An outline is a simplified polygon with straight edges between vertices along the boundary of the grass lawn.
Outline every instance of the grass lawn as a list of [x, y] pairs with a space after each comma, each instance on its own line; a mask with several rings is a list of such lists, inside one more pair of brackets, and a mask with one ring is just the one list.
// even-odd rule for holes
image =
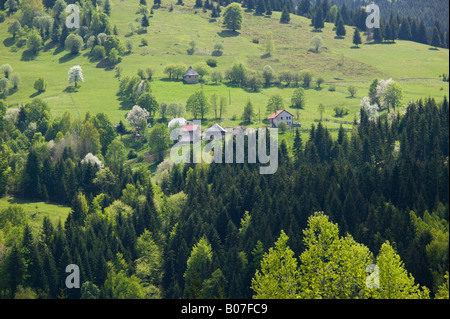
[[56, 225], [59, 221], [64, 222], [70, 211], [70, 207], [65, 206], [58, 204], [49, 203], [41, 202], [36, 202], [9, 197], [0, 198], [0, 210], [4, 209], [13, 204], [17, 204], [21, 206], [29, 216], [29, 222], [31, 226], [35, 229], [41, 227], [45, 216], [49, 217], [53, 224]]

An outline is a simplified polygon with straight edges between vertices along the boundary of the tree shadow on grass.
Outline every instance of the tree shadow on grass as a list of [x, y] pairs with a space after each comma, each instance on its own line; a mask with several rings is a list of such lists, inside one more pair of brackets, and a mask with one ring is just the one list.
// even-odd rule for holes
[[103, 59], [99, 62], [97, 63], [96, 68], [102, 68], [106, 70], [104, 71], [109, 71], [113, 70], [116, 64], [117, 63], [111, 63], [107, 58]]
[[9, 47], [13, 45], [15, 41], [12, 37], [8, 38], [7, 37], [4, 41], [3, 39], [3, 45], [4, 43], [5, 47]]
[[72, 60], [80, 55], [80, 53], [72, 54], [74, 53], [68, 53], [66, 54], [60, 58], [59, 59], [59, 63], [64, 63]]
[[74, 93], [78, 92], [78, 87], [77, 87], [70, 85], [71, 86], [67, 86], [63, 91], [63, 92], [68, 93]]
[[36, 92], [35, 92], [28, 97], [33, 98], [34, 98], [38, 96], [42, 93], [44, 92], [42, 91], [38, 91]]
[[236, 31], [228, 30], [223, 30], [219, 32], [216, 33], [221, 37], [235, 37], [239, 35], [240, 33]]
[[53, 55], [57, 55], [63, 51], [64, 51], [64, 48], [61, 46], [59, 46], [54, 50]]
[[21, 61], [32, 61], [36, 59], [37, 55], [34, 50], [26, 50], [22, 52]]

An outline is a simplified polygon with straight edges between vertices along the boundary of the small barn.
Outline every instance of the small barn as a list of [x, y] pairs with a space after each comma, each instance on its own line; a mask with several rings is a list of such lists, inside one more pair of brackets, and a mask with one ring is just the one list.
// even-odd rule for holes
[[270, 126], [274, 128], [278, 127], [279, 121], [284, 121], [290, 128], [292, 125], [294, 116], [290, 113], [285, 110], [277, 110], [277, 111], [268, 117]]
[[184, 79], [185, 83], [191, 84], [195, 84], [199, 83], [199, 74], [190, 66], [183, 76], [183, 81]]
[[209, 128], [205, 130], [204, 135], [205, 138], [210, 139], [214, 138], [216, 136], [222, 136], [222, 137], [226, 134], [226, 130], [219, 125], [220, 124], [215, 123], [214, 125]]

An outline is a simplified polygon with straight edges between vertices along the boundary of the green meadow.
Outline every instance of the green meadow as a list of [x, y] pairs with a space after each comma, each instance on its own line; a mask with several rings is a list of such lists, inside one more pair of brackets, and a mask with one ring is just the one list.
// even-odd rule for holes
[[[180, 81], [168, 81], [163, 71], [167, 63], [183, 63], [188, 66], [211, 58], [215, 42], [222, 42], [224, 46], [223, 55], [212, 57], [217, 60], [217, 69], [223, 73], [235, 63], [243, 63], [247, 69], [261, 72], [265, 65], [269, 65], [277, 72], [310, 70], [314, 77], [310, 88], [306, 90], [306, 107], [299, 111], [299, 119], [305, 129], [320, 118], [317, 106], [322, 102], [325, 106], [324, 119], [338, 120], [324, 123], [329, 128], [339, 128], [339, 121], [352, 122], [358, 115], [361, 98], [367, 95], [369, 85], [374, 78], [385, 79], [392, 78], [400, 83], [404, 94], [403, 103], [430, 96], [439, 99], [449, 94], [449, 84], [440, 80], [439, 75], [449, 71], [448, 49], [433, 50], [428, 46], [407, 41], [398, 41], [394, 44], [377, 44], [365, 43], [354, 49], [352, 42], [353, 28], [346, 26], [347, 36], [343, 39], [335, 39], [334, 24], [326, 24], [322, 32], [314, 32], [309, 19], [291, 14], [291, 21], [289, 25], [279, 24], [280, 12], [274, 12], [271, 17], [256, 16], [251, 12], [244, 12], [242, 29], [237, 34], [224, 30], [222, 17], [215, 20], [210, 19], [209, 14], [193, 8], [194, 0], [186, 0], [184, 6], [173, 5], [174, 11], [169, 11], [170, 3], [165, 0], [160, 8], [155, 9], [146, 32], [142, 32], [139, 22], [138, 1], [114, 2], [111, 14], [111, 20], [123, 42], [132, 41], [134, 50], [124, 56], [118, 65], [122, 70], [122, 76], [135, 75], [139, 68], [151, 67], [154, 71], [152, 90], [158, 102], [170, 102], [184, 103], [194, 91], [203, 89], [207, 97], [215, 92], [230, 99], [225, 111], [223, 125], [234, 126], [242, 124], [240, 117], [249, 98], [262, 119], [267, 118], [266, 105], [270, 95], [280, 94], [284, 99], [286, 109], [295, 115], [297, 110], [290, 108], [290, 100], [294, 88], [281, 86], [264, 88], [257, 92], [230, 86], [226, 83], [213, 84], [207, 76], [205, 84], [188, 85]], [[119, 82], [114, 69], [96, 61], [90, 61], [87, 48], [75, 56], [47, 42], [44, 49], [35, 57], [28, 57], [22, 48], [16, 49], [8, 32], [8, 20], [0, 24], [0, 64], [9, 63], [20, 74], [22, 82], [18, 90], [6, 99], [11, 108], [38, 96], [49, 104], [53, 116], [59, 116], [67, 109], [75, 116], [83, 117], [87, 111], [92, 113], [105, 112], [115, 124], [124, 118], [131, 106], [122, 103], [117, 95]], [[69, 67], [79, 65], [83, 68], [84, 80], [75, 91], [67, 80]], [[275, 51], [269, 58], [265, 53], [264, 41], [269, 30], [273, 33]], [[319, 53], [312, 52], [310, 41], [316, 35], [322, 36], [324, 47]], [[42, 75], [48, 84], [45, 92], [37, 94], [33, 87], [33, 82]], [[349, 113], [344, 118], [335, 119], [333, 109], [338, 106], [348, 109]], [[192, 39], [196, 42], [195, 54], [190, 55], [186, 52]], [[358, 88], [355, 97], [351, 98], [347, 90], [349, 84]], [[314, 81], [321, 76], [325, 82], [318, 89]], [[140, 45], [143, 38], [149, 43], [146, 49]], [[206, 117], [213, 121], [214, 114], [212, 110]], [[131, 32], [130, 23], [134, 26], [135, 32]], [[190, 118], [192, 114], [186, 113], [185, 117]]]
[[43, 221], [44, 217], [48, 217], [55, 226], [56, 226], [59, 221], [64, 222], [67, 216], [70, 211], [70, 207], [58, 204], [52, 203], [41, 202], [37, 202], [26, 200], [10, 197], [4, 197], [0, 199], [0, 210], [7, 208], [8, 206], [16, 204], [23, 208], [28, 217], [29, 224], [36, 229], [42, 226]]

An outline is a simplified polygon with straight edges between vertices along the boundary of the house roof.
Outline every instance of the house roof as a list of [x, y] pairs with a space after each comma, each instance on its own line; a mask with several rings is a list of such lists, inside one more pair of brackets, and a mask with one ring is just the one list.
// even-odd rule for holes
[[198, 76], [199, 74], [190, 66], [186, 72], [185, 72], [184, 76], [189, 75], [190, 75]]
[[292, 114], [285, 110], [277, 110], [277, 111], [268, 117], [268, 119], [273, 119], [277, 117], [284, 111], [291, 115], [292, 116], [293, 116]]
[[182, 127], [183, 131], [195, 131], [200, 127], [197, 125], [185, 125]]
[[216, 122], [215, 124], [206, 130], [205, 132], [209, 133], [210, 132], [225, 132], [227, 131], [218, 124]]

